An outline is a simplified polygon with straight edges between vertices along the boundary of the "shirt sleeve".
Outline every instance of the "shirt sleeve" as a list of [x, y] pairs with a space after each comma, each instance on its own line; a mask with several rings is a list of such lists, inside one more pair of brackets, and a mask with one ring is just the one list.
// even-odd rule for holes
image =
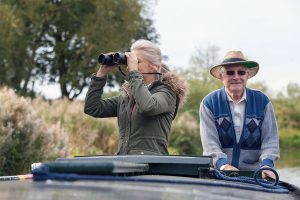
[[271, 102], [269, 102], [266, 107], [264, 115], [264, 119], [262, 123], [261, 130], [262, 135], [261, 140], [261, 153], [260, 158], [261, 166], [267, 165], [268, 166], [272, 167], [274, 166], [274, 162], [280, 157], [279, 152], [279, 139], [277, 125], [274, 110]]
[[212, 112], [204, 105], [202, 100], [200, 105], [200, 109], [199, 113], [200, 117], [200, 133], [203, 150], [203, 155], [208, 156], [212, 156], [213, 160], [213, 164], [215, 168], [219, 169], [223, 165], [228, 164], [227, 157], [227, 155], [223, 152], [221, 148], [221, 144], [219, 140], [218, 132], [215, 125], [215, 121]]

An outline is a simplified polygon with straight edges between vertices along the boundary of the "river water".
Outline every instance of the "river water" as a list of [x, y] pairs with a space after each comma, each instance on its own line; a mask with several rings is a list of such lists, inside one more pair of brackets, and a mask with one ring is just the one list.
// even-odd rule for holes
[[297, 168], [290, 168], [278, 169], [277, 171], [281, 181], [283, 181], [294, 185], [299, 187], [300, 189], [300, 167], [295, 167]]
[[297, 186], [300, 187], [300, 149], [287, 150], [281, 149], [280, 155], [281, 155], [279, 160], [278, 160], [276, 165], [277, 171], [279, 175], [281, 181], [284, 181]]

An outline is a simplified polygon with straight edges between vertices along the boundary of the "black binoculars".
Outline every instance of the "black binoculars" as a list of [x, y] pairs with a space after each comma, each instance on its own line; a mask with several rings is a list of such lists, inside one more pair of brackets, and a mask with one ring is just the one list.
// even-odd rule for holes
[[110, 54], [100, 54], [98, 58], [98, 62], [103, 65], [111, 66], [116, 65], [127, 65], [127, 58], [125, 54], [123, 53], [112, 53]]

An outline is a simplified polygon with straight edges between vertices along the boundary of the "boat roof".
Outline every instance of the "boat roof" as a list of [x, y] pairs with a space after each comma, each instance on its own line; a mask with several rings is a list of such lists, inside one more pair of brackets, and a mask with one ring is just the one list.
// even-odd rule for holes
[[250, 186], [249, 183], [237, 182], [230, 182], [223, 180], [214, 179], [207, 175], [211, 167], [211, 158], [199, 156], [163, 156], [127, 155], [125, 156], [89, 156], [70, 158], [61, 158], [57, 159], [53, 162], [44, 163], [41, 167], [33, 170], [34, 180], [16, 181], [0, 181], [0, 185], [1, 199], [7, 200], [16, 199], [76, 199], [109, 199], [113, 200], [120, 199], [173, 199], [245, 199], [282, 199], [287, 200], [300, 198], [299, 187], [292, 192], [282, 193], [277, 193], [267, 192], [259, 186]]
[[[18, 181], [0, 182], [0, 191], [2, 200], [9, 200], [18, 199], [27, 200], [54, 199], [91, 200], [98, 199], [117, 200], [121, 199], [123, 200], [142, 199], [146, 200], [161, 199], [167, 200], [186, 199], [228, 199], [251, 200], [255, 199], [266, 200], [272, 199], [277, 200], [290, 200], [299, 199], [299, 196], [292, 194], [281, 194], [267, 193], [259, 191], [252, 191], [240, 189], [238, 183], [236, 188], [232, 187], [225, 187], [208, 185], [186, 184], [177, 184], [153, 182], [141, 182], [135, 181], [131, 182], [113, 181], [86, 181], [82, 180], [76, 181], [54, 181], [56, 180], [38, 181], [27, 180], [25, 181]], [[139, 178], [156, 179], [192, 180], [195, 178], [187, 177], [161, 176], [153, 175], [143, 175]], [[226, 184], [226, 182], [217, 180], [207, 180], [213, 184], [217, 182]]]

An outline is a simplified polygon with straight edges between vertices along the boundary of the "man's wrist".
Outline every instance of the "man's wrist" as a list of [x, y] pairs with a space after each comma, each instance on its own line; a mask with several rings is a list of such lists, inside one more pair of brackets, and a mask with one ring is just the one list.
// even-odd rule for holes
[[261, 166], [268, 166], [272, 168], [274, 167], [274, 163], [273, 160], [269, 159], [264, 159], [260, 165]]
[[221, 166], [228, 164], [228, 162], [226, 158], [222, 158], [218, 159], [218, 161], [216, 163], [216, 168], [219, 169], [220, 169]]
[[222, 165], [220, 168], [220, 170], [224, 170], [226, 166], [227, 165]]

